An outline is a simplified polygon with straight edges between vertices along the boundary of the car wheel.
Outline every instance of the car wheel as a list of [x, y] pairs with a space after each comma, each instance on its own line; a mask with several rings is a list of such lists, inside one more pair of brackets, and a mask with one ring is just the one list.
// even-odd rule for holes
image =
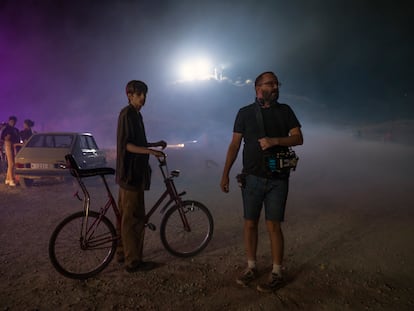
[[19, 178], [19, 182], [22, 187], [25, 188], [31, 187], [33, 184], [34, 179], [33, 181], [33, 179], [25, 178]]

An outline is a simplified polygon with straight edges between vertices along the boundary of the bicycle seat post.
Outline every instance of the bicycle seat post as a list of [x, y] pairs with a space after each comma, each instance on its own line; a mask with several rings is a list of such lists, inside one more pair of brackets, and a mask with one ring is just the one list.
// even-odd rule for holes
[[76, 179], [77, 179], [79, 186], [80, 186], [84, 196], [83, 201], [83, 207], [86, 214], [88, 214], [90, 206], [90, 196], [85, 184], [84, 183], [81, 177], [78, 176]]

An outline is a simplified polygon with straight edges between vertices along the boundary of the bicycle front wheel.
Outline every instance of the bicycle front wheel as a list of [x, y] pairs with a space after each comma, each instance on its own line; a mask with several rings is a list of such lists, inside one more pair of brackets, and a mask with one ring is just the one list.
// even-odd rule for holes
[[179, 257], [188, 257], [193, 256], [201, 252], [208, 244], [212, 237], [214, 225], [212, 216], [206, 206], [199, 202], [191, 200], [183, 201], [181, 205], [175, 205], [166, 212], [161, 222], [160, 230], [161, 240], [165, 248], [172, 254]]
[[[90, 211], [86, 219], [84, 212], [80, 212], [70, 215], [59, 224], [53, 232], [49, 242], [49, 256], [52, 264], [58, 272], [67, 277], [77, 279], [87, 279], [101, 272], [110, 262], [114, 256], [118, 240], [115, 228], [108, 218], [94, 211]], [[86, 234], [82, 231], [83, 223], [87, 220], [87, 225]]]

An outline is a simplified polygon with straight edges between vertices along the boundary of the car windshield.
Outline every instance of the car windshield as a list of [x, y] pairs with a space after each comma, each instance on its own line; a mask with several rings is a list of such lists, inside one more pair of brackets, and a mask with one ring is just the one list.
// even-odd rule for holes
[[73, 139], [73, 135], [34, 135], [27, 144], [26, 147], [39, 148], [69, 148], [72, 144]]
[[93, 137], [92, 136], [82, 135], [84, 136], [80, 136], [80, 148], [83, 149], [98, 149], [98, 147]]

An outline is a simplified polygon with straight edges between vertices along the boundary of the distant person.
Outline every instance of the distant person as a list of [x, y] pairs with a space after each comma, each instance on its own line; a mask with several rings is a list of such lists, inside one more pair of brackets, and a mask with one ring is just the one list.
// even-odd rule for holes
[[129, 82], [126, 87], [126, 93], [128, 100], [128, 105], [121, 110], [118, 120], [117, 133], [117, 145], [116, 178], [119, 188], [118, 204], [121, 215], [121, 231], [122, 244], [117, 251], [117, 256], [118, 262], [125, 261], [126, 268], [126, 272], [145, 271], [155, 268], [155, 262], [143, 262], [143, 246], [144, 240], [145, 218], [144, 190], [149, 190], [151, 174], [151, 169], [149, 165], [149, 155], [153, 155], [157, 157], [166, 157], [162, 151], [152, 149], [149, 147], [161, 147], [163, 150], [168, 144], [164, 141], [159, 141], [151, 144], [147, 140], [143, 120], [140, 110], [144, 106], [148, 89], [147, 85], [141, 81], [134, 80]]
[[34, 126], [34, 122], [32, 120], [28, 119], [24, 120], [24, 126], [23, 130], [20, 131], [20, 138], [23, 143], [25, 143], [33, 134], [32, 127]]
[[[1, 122], [0, 125], [0, 135], [1, 137], [1, 134], [3, 130], [7, 125], [9, 123], [5, 122]], [[0, 141], [1, 147], [3, 147], [4, 142], [2, 138], [0, 137]]]
[[[2, 163], [0, 163], [0, 164], [3, 165], [3, 160], [4, 162], [5, 160], [4, 145], [4, 141], [1, 137], [1, 134], [3, 130], [7, 125], [7, 122], [1, 122], [0, 125], [0, 160]], [[2, 168], [4, 166], [2, 166], [0, 167]]]
[[[282, 264], [284, 248], [284, 239], [280, 222], [284, 222], [285, 207], [288, 193], [289, 173], [269, 173], [269, 165], [265, 160], [265, 154], [274, 154], [288, 149], [288, 147], [303, 144], [303, 138], [300, 124], [291, 108], [285, 104], [278, 103], [280, 84], [276, 75], [272, 72], [264, 72], [257, 77], [255, 83], [256, 99], [254, 103], [240, 109], [236, 117], [233, 130], [233, 135], [227, 153], [221, 181], [221, 188], [224, 193], [229, 192], [229, 174], [232, 166], [238, 155], [242, 140], [244, 140], [243, 153], [243, 164], [241, 186], [244, 211], [244, 240], [247, 258], [247, 268], [240, 277], [236, 280], [239, 285], [246, 286], [258, 277], [258, 271], [256, 263], [257, 259], [256, 255], [258, 242], [258, 225], [261, 211], [264, 204], [266, 225], [270, 240], [272, 259], [272, 271], [268, 282], [257, 286], [257, 291], [271, 292], [284, 285], [282, 273]], [[264, 126], [266, 134], [264, 138], [260, 129]], [[262, 126], [259, 125], [258, 116], [262, 119]]]
[[15, 179], [14, 171], [15, 161], [15, 153], [14, 148], [16, 144], [20, 143], [19, 132], [15, 126], [17, 122], [17, 118], [14, 116], [10, 116], [7, 125], [3, 129], [1, 135], [1, 139], [4, 143], [5, 151], [7, 159], [7, 163], [8, 167], [5, 182], [5, 184], [13, 187], [16, 186]]

